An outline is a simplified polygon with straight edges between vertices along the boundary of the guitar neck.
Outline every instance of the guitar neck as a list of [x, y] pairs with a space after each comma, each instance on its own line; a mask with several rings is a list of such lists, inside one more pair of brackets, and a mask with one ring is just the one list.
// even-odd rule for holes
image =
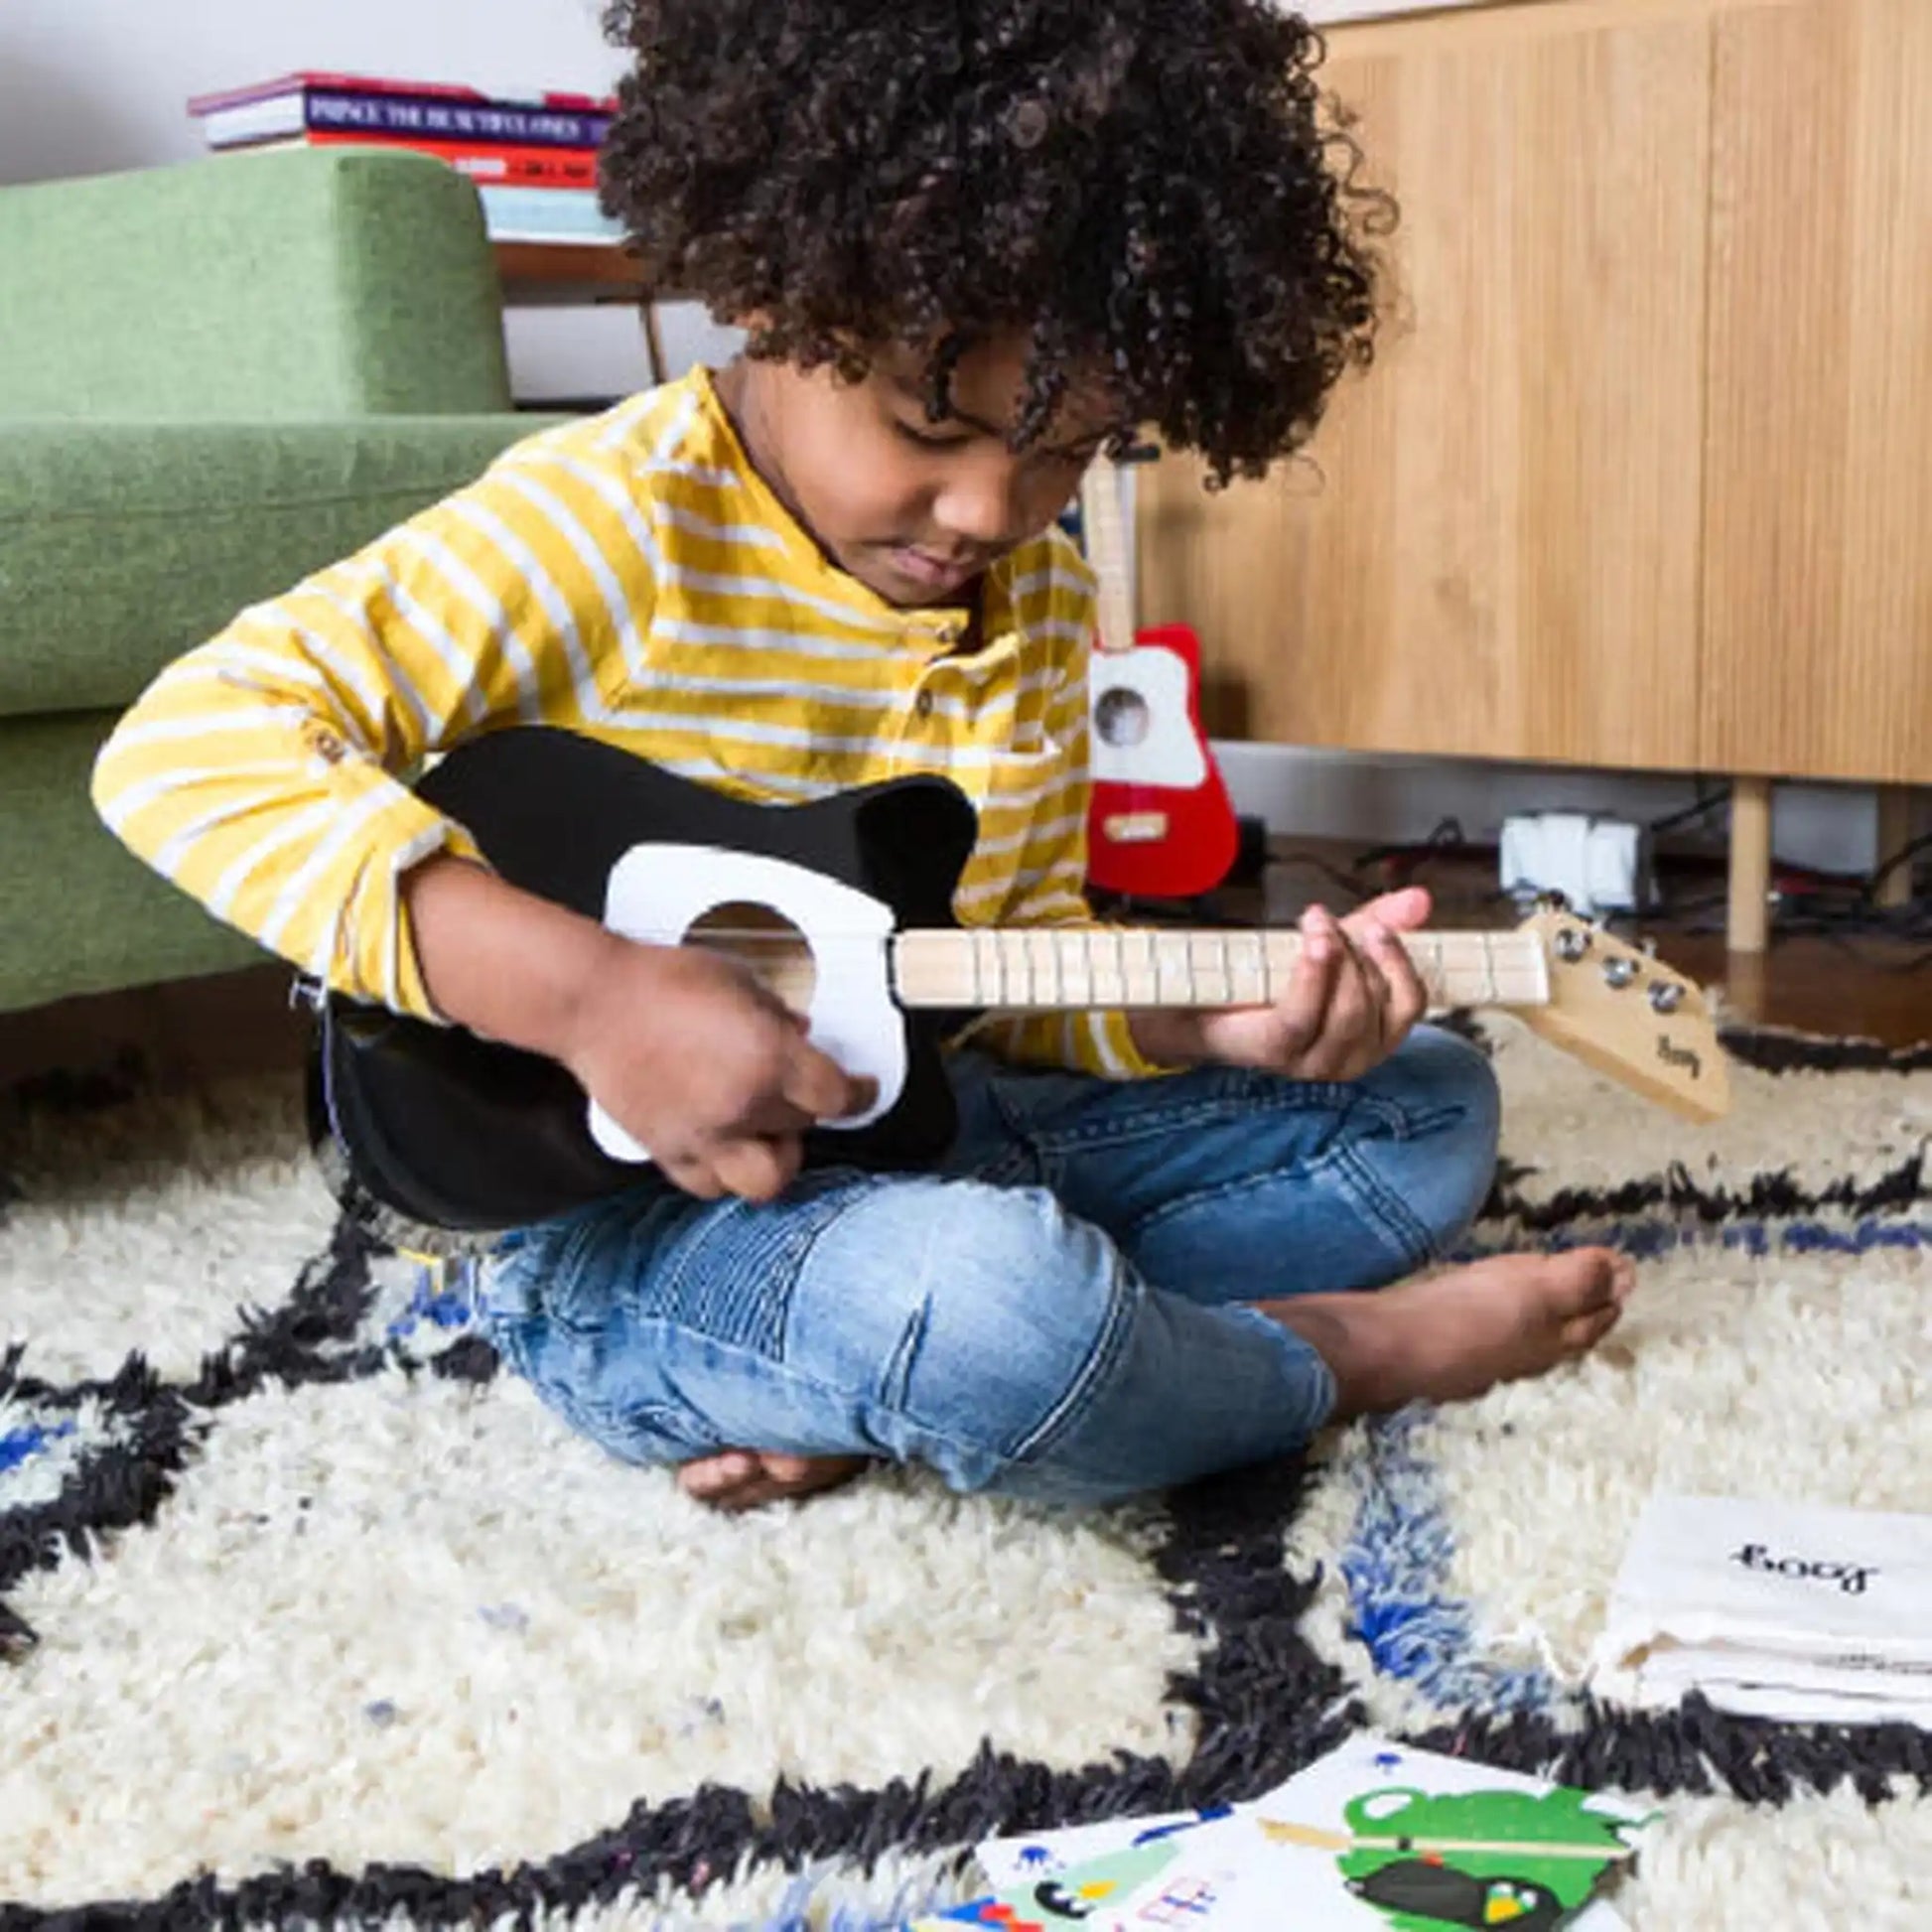
[[[1095, 927], [926, 929], [901, 932], [894, 942], [895, 993], [903, 1007], [1016, 1011], [1130, 1008], [1213, 1008], [1272, 1004], [1287, 991], [1302, 954], [1302, 936], [1290, 932]], [[1531, 932], [1446, 932], [1403, 936], [1403, 942], [1436, 1007], [1540, 1007], [1550, 1002], [1548, 963], [1540, 940]]]
[[1102, 456], [1091, 465], [1081, 489], [1081, 512], [1087, 560], [1095, 575], [1099, 648], [1124, 652], [1134, 646], [1137, 627], [1137, 601], [1133, 551], [1129, 536], [1126, 498], [1133, 490], [1133, 471]]

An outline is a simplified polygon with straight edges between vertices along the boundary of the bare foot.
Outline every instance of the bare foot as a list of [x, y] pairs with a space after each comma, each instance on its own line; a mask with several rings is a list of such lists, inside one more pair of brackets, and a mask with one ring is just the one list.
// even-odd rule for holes
[[1613, 1327], [1634, 1285], [1636, 1272], [1627, 1258], [1593, 1247], [1550, 1255], [1505, 1255], [1369, 1294], [1317, 1295], [1259, 1304], [1262, 1311], [1311, 1342], [1329, 1364], [1337, 1380], [1336, 1420], [1394, 1410], [1413, 1400], [1449, 1401], [1475, 1397], [1497, 1383], [1539, 1375], [1594, 1346]]
[[867, 1465], [866, 1458], [833, 1456], [809, 1457], [733, 1449], [680, 1466], [678, 1484], [688, 1496], [724, 1512], [743, 1512], [782, 1500], [798, 1500], [850, 1481]]

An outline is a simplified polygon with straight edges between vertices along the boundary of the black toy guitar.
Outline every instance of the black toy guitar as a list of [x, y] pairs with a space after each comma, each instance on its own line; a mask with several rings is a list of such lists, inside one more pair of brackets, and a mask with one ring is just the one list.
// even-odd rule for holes
[[[729, 951], [810, 1021], [812, 1039], [848, 1069], [879, 1081], [873, 1108], [807, 1137], [807, 1159], [898, 1168], [930, 1163], [948, 1147], [957, 1123], [941, 1056], [942, 1040], [981, 1011], [1262, 1005], [1286, 986], [1300, 949], [1295, 932], [1112, 928], [958, 928], [951, 894], [976, 840], [976, 814], [959, 788], [935, 776], [896, 780], [794, 807], [753, 804], [682, 779], [618, 749], [560, 729], [519, 726], [463, 745], [424, 777], [420, 794], [468, 829], [502, 878], [640, 940], [711, 945]], [[654, 1177], [647, 1155], [551, 1060], [331, 995], [323, 1000], [311, 1076], [319, 1129], [335, 1141], [349, 1174], [381, 1207], [427, 1228], [478, 1232], [522, 1225]], [[1574, 918], [1545, 912], [1514, 933], [1433, 933], [1405, 941], [1440, 1005], [1518, 1007], [1531, 1026], [1651, 1097], [1707, 1120], [1726, 1107], [1725, 1063], [1698, 990], [1641, 953]]]

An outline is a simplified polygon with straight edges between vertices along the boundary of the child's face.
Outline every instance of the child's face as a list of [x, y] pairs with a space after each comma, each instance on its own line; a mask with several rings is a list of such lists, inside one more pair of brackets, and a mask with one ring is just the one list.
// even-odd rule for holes
[[1017, 418], [1027, 356], [1023, 341], [995, 341], [963, 356], [952, 379], [953, 416], [936, 424], [927, 420], [920, 362], [909, 350], [882, 353], [863, 382], [849, 384], [826, 367], [806, 372], [782, 363], [740, 363], [728, 395], [740, 416], [755, 461], [822, 548], [840, 567], [897, 606], [917, 607], [956, 602], [984, 569], [1052, 522], [1070, 498], [1113, 424], [1097, 394], [1072, 392], [1040, 439], [1023, 452], [1010, 449], [1006, 433]]

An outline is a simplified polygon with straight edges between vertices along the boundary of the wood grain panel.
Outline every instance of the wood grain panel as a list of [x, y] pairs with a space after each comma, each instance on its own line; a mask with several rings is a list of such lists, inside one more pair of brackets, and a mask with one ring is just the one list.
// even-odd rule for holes
[[1926, 0], [1819, 0], [1801, 7], [1738, 6], [1719, 20], [1716, 37], [1703, 752], [1715, 769], [1902, 781], [1932, 779], [1932, 5]]
[[1145, 484], [1142, 535], [1145, 621], [1191, 620], [1204, 637], [1209, 724], [1218, 734], [1287, 743], [1632, 765], [1691, 766], [1697, 759], [1700, 454], [1710, 50], [1709, 5], [1531, 6], [1351, 29], [1331, 36], [1330, 84], [1357, 113], [1368, 177], [1400, 198], [1394, 316], [1372, 372], [1345, 384], [1306, 464], [1208, 498], [1190, 462], [1165, 461]]

